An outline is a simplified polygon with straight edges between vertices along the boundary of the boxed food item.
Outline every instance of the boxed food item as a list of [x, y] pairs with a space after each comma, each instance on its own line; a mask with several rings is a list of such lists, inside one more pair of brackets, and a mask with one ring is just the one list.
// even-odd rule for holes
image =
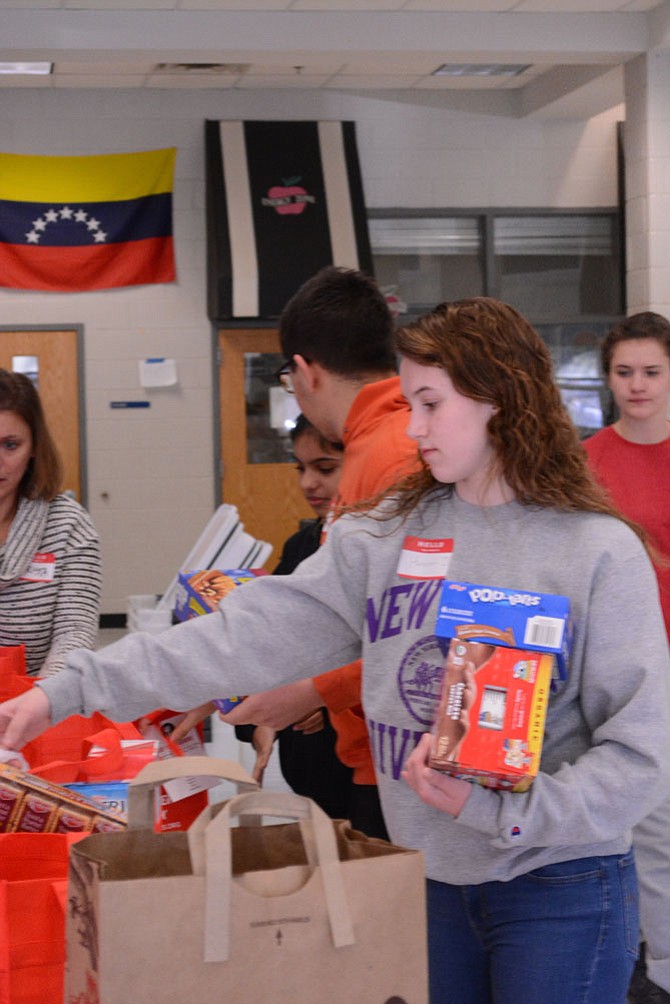
[[569, 599], [563, 596], [446, 580], [444, 584], [436, 624], [436, 636], [448, 639], [445, 669], [437, 715], [433, 728], [431, 767], [493, 787], [527, 790], [539, 769], [547, 707], [553, 676], [566, 677], [572, 634]]
[[0, 764], [0, 832], [66, 833], [70, 832], [93, 833], [124, 829], [126, 825], [124, 817], [103, 807], [75, 791], [20, 770], [8, 764]]
[[236, 587], [257, 577], [267, 574], [264, 569], [209, 569], [202, 571], [192, 571], [179, 574], [176, 588], [174, 614], [177, 620], [183, 621], [215, 611], [223, 598]]
[[462, 639], [549, 653], [555, 656], [556, 668], [561, 679], [566, 677], [572, 634], [569, 598], [565, 596], [482, 585], [459, 581], [445, 580], [443, 587], [435, 630], [438, 637]]
[[126, 819], [128, 808], [128, 792], [129, 780], [123, 781], [83, 782], [75, 782], [64, 785], [67, 789], [100, 806], [105, 812], [114, 814]]
[[433, 728], [433, 744], [430, 766], [462, 778], [476, 780], [488, 787], [526, 790], [538, 772], [552, 671], [552, 655], [452, 638], [449, 645], [438, 713]]

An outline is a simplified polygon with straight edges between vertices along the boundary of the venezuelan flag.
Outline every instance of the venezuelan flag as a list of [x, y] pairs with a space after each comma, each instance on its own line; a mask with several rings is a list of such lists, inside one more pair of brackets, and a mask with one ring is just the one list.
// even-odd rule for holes
[[172, 223], [172, 191], [176, 149], [170, 148], [135, 153], [87, 156], [29, 156], [0, 153], [0, 287], [69, 292], [175, 281]]

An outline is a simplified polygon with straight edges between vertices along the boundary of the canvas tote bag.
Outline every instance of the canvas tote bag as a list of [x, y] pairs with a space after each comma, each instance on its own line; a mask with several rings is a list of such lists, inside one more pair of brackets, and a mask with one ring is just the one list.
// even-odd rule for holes
[[[331, 821], [314, 803], [297, 795], [255, 791], [206, 808], [187, 833], [153, 833], [151, 785], [169, 779], [177, 769], [203, 774], [190, 758], [151, 764], [129, 786], [129, 830], [86, 837], [71, 850], [65, 1004], [118, 1004], [132, 990], [134, 1000], [151, 999], [152, 1004], [183, 1004], [183, 1000], [254, 1000], [260, 1004], [295, 1004], [300, 1001], [346, 1004], [426, 1004], [428, 997], [423, 855], [353, 831], [346, 821]], [[284, 822], [259, 826], [261, 816], [280, 817]], [[221, 761], [221, 773], [235, 781], [231, 765]]]

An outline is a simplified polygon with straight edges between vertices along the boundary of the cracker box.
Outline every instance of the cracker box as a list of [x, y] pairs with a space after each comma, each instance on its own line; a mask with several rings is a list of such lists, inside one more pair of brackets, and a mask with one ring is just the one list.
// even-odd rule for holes
[[451, 638], [489, 643], [493, 645], [532, 650], [554, 655], [558, 676], [563, 679], [567, 676], [567, 668], [572, 637], [569, 598], [565, 596], [482, 585], [462, 581], [445, 580], [443, 587], [435, 630], [438, 637]]
[[223, 598], [236, 587], [261, 575], [268, 574], [262, 569], [210, 569], [203, 571], [192, 571], [179, 574], [175, 598], [174, 614], [177, 620], [184, 621], [215, 611]]
[[17, 769], [7, 764], [0, 764], [0, 832], [32, 832], [36, 833], [101, 832], [124, 829], [127, 824], [124, 817], [85, 797], [80, 793]]
[[429, 766], [456, 776], [478, 781], [486, 786], [522, 791], [529, 787], [539, 768], [546, 711], [551, 681], [553, 656], [548, 654], [452, 638], [449, 644], [438, 712], [433, 728], [433, 746]]

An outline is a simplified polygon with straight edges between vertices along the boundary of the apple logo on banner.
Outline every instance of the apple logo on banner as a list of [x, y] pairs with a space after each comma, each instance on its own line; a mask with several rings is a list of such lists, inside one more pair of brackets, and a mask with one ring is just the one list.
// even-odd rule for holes
[[283, 215], [302, 213], [308, 203], [315, 203], [315, 197], [308, 194], [305, 188], [297, 183], [301, 181], [301, 176], [296, 176], [291, 178], [283, 179], [283, 185], [272, 186], [268, 191], [267, 197], [261, 198], [262, 205], [273, 207], [278, 214]]

